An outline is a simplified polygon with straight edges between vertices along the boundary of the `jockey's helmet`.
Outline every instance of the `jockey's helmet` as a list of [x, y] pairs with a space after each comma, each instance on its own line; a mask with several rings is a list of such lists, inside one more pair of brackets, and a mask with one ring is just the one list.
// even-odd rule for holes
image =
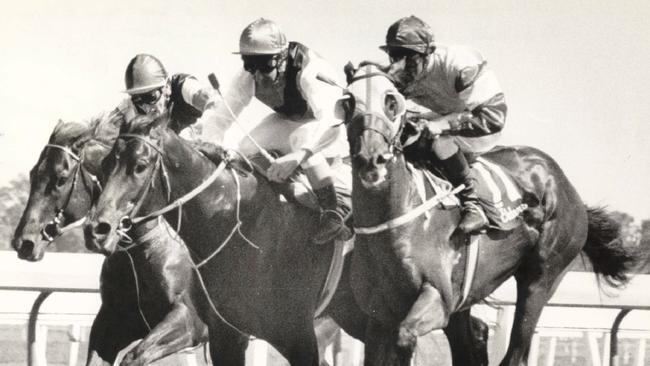
[[153, 56], [148, 54], [138, 54], [128, 64], [125, 74], [126, 93], [133, 95], [146, 93], [164, 87], [167, 81], [167, 72], [160, 60]]
[[412, 15], [400, 19], [391, 25], [388, 30], [386, 36], [386, 44], [379, 47], [387, 52], [392, 48], [408, 49], [423, 54], [431, 53], [435, 49], [434, 42], [434, 35], [429, 25], [417, 17]]
[[243, 31], [240, 38], [239, 47], [239, 52], [233, 52], [236, 54], [240, 54], [244, 56], [251, 55], [271, 55], [278, 54], [287, 49], [288, 45], [286, 37], [277, 24], [271, 20], [260, 18], [248, 25]]

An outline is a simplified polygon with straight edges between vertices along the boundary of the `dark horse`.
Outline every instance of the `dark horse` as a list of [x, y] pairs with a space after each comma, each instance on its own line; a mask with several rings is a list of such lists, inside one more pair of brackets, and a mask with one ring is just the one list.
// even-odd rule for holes
[[[314, 313], [333, 250], [332, 246], [312, 246], [310, 240], [318, 222], [317, 212], [285, 202], [267, 179], [248, 168], [245, 159], [226, 159], [226, 153], [217, 161], [218, 167], [167, 127], [167, 118], [163, 117], [148, 123], [135, 123], [118, 139], [104, 169], [108, 176], [105, 188], [85, 229], [88, 248], [104, 253], [113, 253], [120, 239], [116, 231], [125, 232], [131, 224], [162, 213], [173, 226], [180, 225], [180, 235], [184, 240], [203, 280], [192, 292], [203, 319], [209, 326], [211, 355], [217, 364], [231, 365], [233, 360], [223, 357], [221, 339], [242, 333], [251, 334], [269, 342], [293, 365], [316, 365], [318, 361], [313, 323]], [[344, 330], [357, 339], [364, 340], [368, 317], [356, 305], [348, 281], [341, 281], [325, 313], [333, 318]], [[470, 327], [469, 312], [451, 320], [454, 325], [447, 330], [455, 365], [486, 364], [475, 359], [486, 356], [485, 342], [478, 344], [466, 340], [472, 337], [472, 330], [487, 332], [486, 328]], [[349, 277], [348, 266], [344, 266], [344, 279]]]
[[[132, 235], [138, 245], [127, 251], [116, 253], [105, 260], [100, 278], [102, 305], [91, 327], [87, 364], [92, 365], [107, 364], [112, 365], [119, 351], [137, 339], [145, 339], [125, 356], [123, 364], [136, 365], [147, 364], [188, 347], [207, 341], [207, 328], [196, 314], [196, 310], [187, 289], [194, 280], [190, 262], [182, 259], [185, 248], [170, 236], [164, 226], [152, 222], [136, 229]], [[117, 135], [121, 121], [115, 115], [103, 124], [85, 125], [72, 122], [67, 123], [59, 122], [30, 174], [31, 189], [29, 199], [12, 242], [20, 258], [35, 261], [43, 257], [45, 248], [62, 233], [84, 218], [102, 188], [97, 179], [101, 162], [108, 153]], [[247, 343], [245, 337], [238, 348], [245, 349]], [[170, 271], [175, 272], [174, 277], [164, 275]]]
[[459, 208], [445, 209], [439, 204], [424, 212], [417, 211], [423, 202], [417, 190], [410, 166], [406, 164], [401, 138], [405, 112], [404, 99], [392, 84], [392, 78], [373, 65], [366, 65], [357, 70], [349, 68], [347, 96], [339, 102], [345, 115], [353, 167], [353, 206], [355, 227], [359, 228], [353, 254], [352, 285], [355, 296], [361, 307], [371, 316], [366, 341], [366, 365], [408, 365], [418, 336], [445, 326], [451, 315], [483, 299], [513, 274], [517, 283], [517, 302], [510, 343], [502, 365], [526, 365], [532, 335], [541, 311], [565, 273], [570, 263], [582, 250], [592, 262], [594, 271], [614, 285], [626, 283], [628, 270], [634, 259], [618, 239], [618, 226], [603, 210], [587, 208], [557, 164], [548, 155], [529, 147], [498, 148], [482, 157], [502, 166], [518, 185], [529, 208], [523, 213], [523, 224], [509, 232], [490, 231], [480, 236], [476, 277], [464, 301], [462, 287], [464, 279], [466, 238], [454, 231], [460, 216]]

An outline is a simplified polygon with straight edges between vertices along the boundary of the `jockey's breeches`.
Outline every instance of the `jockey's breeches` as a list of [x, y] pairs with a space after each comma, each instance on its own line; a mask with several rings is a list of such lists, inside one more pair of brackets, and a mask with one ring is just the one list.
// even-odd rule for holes
[[[272, 113], [263, 119], [250, 133], [251, 137], [262, 147], [267, 150], [277, 150], [282, 156], [302, 148], [307, 140], [311, 139], [318, 126], [317, 123], [323, 123], [315, 119], [298, 121], [290, 120], [286, 116], [276, 113]], [[341, 136], [325, 146], [322, 150], [313, 154], [307, 162], [303, 163], [303, 168], [307, 168], [311, 165], [321, 164], [327, 159], [344, 157], [348, 155], [348, 144], [344, 133]], [[244, 137], [240, 143], [239, 147], [241, 152], [248, 156], [255, 154], [258, 150], [252, 142], [248, 138]]]

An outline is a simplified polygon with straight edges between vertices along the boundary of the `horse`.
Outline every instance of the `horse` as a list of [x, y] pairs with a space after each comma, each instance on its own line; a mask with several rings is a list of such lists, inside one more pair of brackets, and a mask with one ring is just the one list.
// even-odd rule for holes
[[[165, 115], [147, 122], [133, 123], [122, 131], [103, 169], [108, 177], [105, 188], [96, 204], [95, 211], [85, 226], [86, 242], [89, 249], [106, 254], [114, 253], [121, 236], [135, 223], [145, 222], [161, 215], [172, 225], [178, 227], [203, 281], [193, 293], [196, 302], [202, 304], [200, 314], [210, 329], [210, 354], [218, 364], [230, 365], [230, 360], [220, 357], [219, 339], [228, 334], [251, 334], [270, 343], [293, 365], [316, 365], [318, 360], [313, 325], [314, 312], [333, 252], [333, 246], [314, 246], [309, 242], [319, 220], [316, 211], [284, 201], [274, 185], [252, 167], [246, 158], [222, 150], [212, 162], [167, 127], [168, 119]], [[487, 359], [486, 341], [476, 343], [468, 338], [487, 337], [487, 327], [470, 317], [468, 312], [454, 318], [446, 331], [451, 345], [455, 365], [485, 365], [486, 361], [473, 361], [482, 358]], [[367, 316], [357, 306], [348, 281], [341, 281], [324, 314], [332, 317], [348, 334], [362, 341], [366, 338]], [[342, 278], [349, 278], [349, 260], [346, 259]]]
[[346, 67], [348, 84], [344, 97], [337, 104], [337, 110], [346, 123], [353, 171], [353, 207], [356, 236], [353, 256], [351, 285], [359, 305], [371, 317], [366, 334], [366, 365], [408, 365], [418, 337], [432, 330], [444, 327], [452, 315], [482, 300], [512, 275], [517, 281], [516, 311], [509, 346], [501, 365], [526, 365], [532, 336], [542, 309], [565, 274], [570, 263], [578, 254], [585, 253], [593, 265], [593, 271], [614, 286], [622, 286], [628, 279], [628, 272], [635, 259], [634, 253], [622, 246], [618, 225], [604, 210], [587, 207], [558, 165], [551, 157], [534, 148], [522, 146], [496, 148], [481, 157], [502, 167], [515, 182], [527, 207], [522, 215], [522, 224], [510, 231], [489, 230], [477, 236], [479, 252], [474, 280], [464, 293], [466, 247], [470, 238], [455, 230], [460, 218], [459, 207], [442, 207], [441, 199], [454, 195], [452, 189], [434, 195], [430, 186], [424, 199], [418, 190], [414, 173], [417, 168], [407, 162], [405, 154], [409, 140], [401, 137], [406, 125], [405, 100], [393, 84], [393, 78], [376, 65], [363, 63], [359, 68]]
[[[191, 265], [179, 254], [185, 249], [167, 231], [168, 227], [152, 222], [137, 228], [132, 235], [138, 245], [127, 251], [122, 251], [105, 259], [101, 272], [100, 289], [102, 304], [91, 328], [87, 365], [113, 364], [119, 351], [136, 340], [144, 338], [137, 346], [128, 352], [122, 361], [123, 365], [141, 365], [150, 363], [186, 348], [196, 346], [207, 341], [207, 328], [196, 314], [196, 308], [186, 290], [194, 280]], [[100, 124], [98, 120], [90, 125], [59, 121], [30, 174], [30, 196], [12, 241], [20, 259], [35, 261], [42, 259], [47, 246], [65, 232], [82, 231], [77, 223], [82, 222], [102, 188], [97, 178], [102, 160], [108, 154], [122, 122], [119, 115], [112, 115]], [[243, 354], [247, 344], [245, 337], [234, 344], [232, 353]], [[163, 274], [173, 269], [176, 276], [172, 278]]]

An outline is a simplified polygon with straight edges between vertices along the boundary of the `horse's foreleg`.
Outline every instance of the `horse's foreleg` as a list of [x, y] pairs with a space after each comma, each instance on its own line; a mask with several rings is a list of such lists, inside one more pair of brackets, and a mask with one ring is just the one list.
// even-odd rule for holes
[[231, 327], [223, 323], [220, 323], [210, 328], [209, 335], [210, 356], [214, 365], [235, 366], [245, 366], [245, 355], [249, 340], [248, 336], [243, 335]]
[[409, 366], [413, 355], [413, 350], [410, 348], [405, 348], [397, 346], [397, 329], [386, 327], [374, 320], [370, 319], [367, 327], [365, 336], [364, 363], [365, 366], [379, 366], [383, 365], [400, 366]]
[[444, 329], [445, 334], [449, 342], [452, 356], [452, 361], [453, 365], [464, 366], [488, 366], [487, 340], [489, 328], [483, 321], [470, 315], [470, 309], [451, 314], [448, 325]]
[[176, 302], [170, 312], [166, 314], [162, 321], [155, 326], [137, 346], [126, 354], [120, 365], [124, 366], [143, 365], [149, 364], [164, 357], [182, 350], [186, 348], [195, 346], [202, 342], [207, 340], [207, 327], [201, 322], [196, 314], [182, 302]]
[[112, 355], [107, 355], [106, 347], [107, 348], [106, 342], [111, 342], [108, 336], [108, 329], [110, 325], [110, 322], [107, 318], [107, 310], [103, 304], [94, 320], [90, 331], [88, 351], [86, 363], [87, 366], [110, 366], [115, 358], [118, 350]]
[[416, 346], [417, 337], [426, 334], [435, 329], [441, 329], [447, 326], [449, 319], [449, 313], [441, 296], [440, 292], [428, 283], [424, 283], [417, 299], [404, 320], [400, 323], [398, 338], [398, 345], [403, 348], [412, 349]]
[[115, 311], [103, 304], [93, 322], [90, 333], [86, 366], [109, 366], [113, 364], [120, 350], [133, 341], [142, 337], [145, 334], [140, 330], [130, 325], [130, 319], [121, 317]]

